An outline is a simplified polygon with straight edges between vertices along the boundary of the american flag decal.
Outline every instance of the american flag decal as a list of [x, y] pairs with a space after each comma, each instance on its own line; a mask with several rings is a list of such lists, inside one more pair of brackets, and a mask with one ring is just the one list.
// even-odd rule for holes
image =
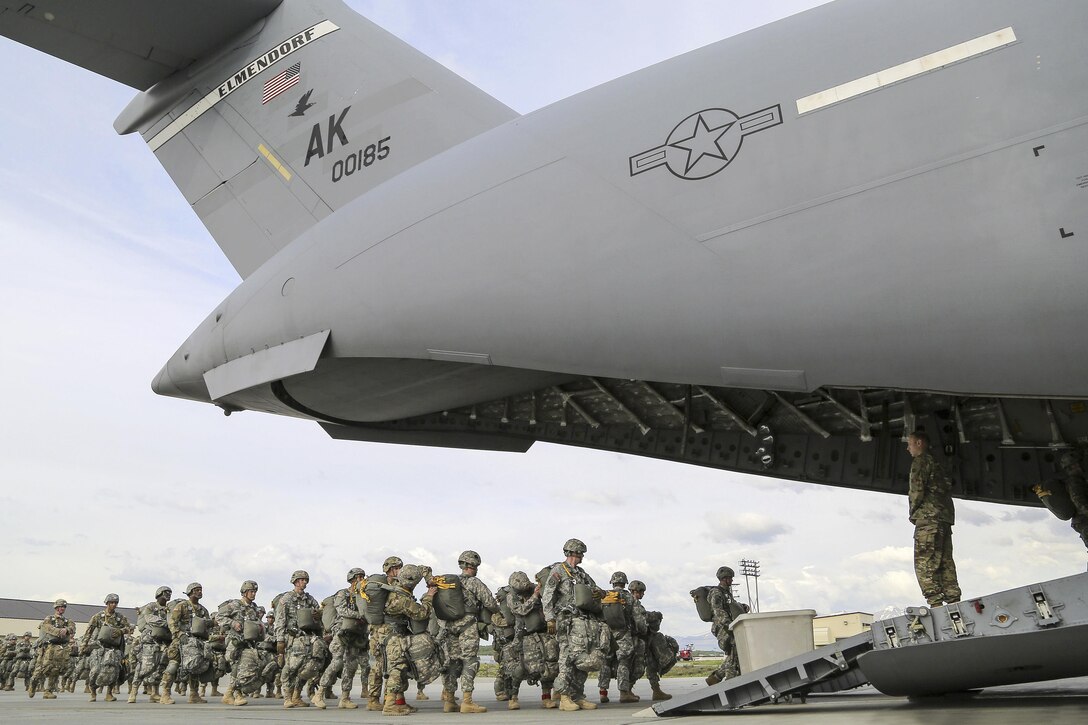
[[261, 100], [262, 105], [266, 104], [280, 94], [298, 83], [300, 79], [300, 73], [301, 63], [296, 63], [285, 70], [267, 81], [264, 85]]

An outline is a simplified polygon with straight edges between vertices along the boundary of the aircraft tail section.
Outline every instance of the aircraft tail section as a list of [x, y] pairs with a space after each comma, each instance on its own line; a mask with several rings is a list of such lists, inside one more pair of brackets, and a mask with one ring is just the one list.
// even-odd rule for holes
[[[114, 124], [120, 134], [138, 130], [243, 279], [314, 224], [348, 202], [408, 168], [518, 115], [452, 72], [352, 11], [339, 0], [246, 0], [226, 39], [220, 27], [214, 48], [179, 37], [177, 42], [203, 53], [164, 76], [159, 65], [149, 71], [138, 53], [119, 53], [107, 65], [67, 54], [73, 62], [145, 90], [130, 103]], [[95, 22], [112, 30], [96, 41], [99, 47], [132, 45], [123, 28], [157, 29], [160, 44], [170, 41], [170, 29], [155, 25], [156, 3], [124, 3], [101, 12], [124, 14], [112, 24], [99, 16]], [[204, 2], [190, 6], [204, 15], [203, 27], [216, 26], [215, 5]], [[62, 57], [63, 38], [29, 44]], [[43, 21], [37, 30], [48, 35], [49, 24]], [[133, 63], [133, 72], [122, 72], [126, 63]], [[137, 75], [146, 82], [130, 82]]]

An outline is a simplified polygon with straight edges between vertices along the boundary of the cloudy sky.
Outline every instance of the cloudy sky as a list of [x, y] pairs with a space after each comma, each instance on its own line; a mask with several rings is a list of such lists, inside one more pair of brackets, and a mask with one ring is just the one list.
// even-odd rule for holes
[[[316, 424], [251, 413], [224, 417], [216, 408], [153, 395], [149, 381], [188, 334], [240, 280], [138, 136], [117, 137], [111, 123], [133, 95], [133, 90], [0, 39], [0, 248], [5, 262], [0, 304], [4, 335], [0, 375], [6, 386], [0, 431], [0, 597], [97, 602], [114, 590], [126, 605], [147, 602], [158, 585], [202, 581], [210, 605], [234, 595], [243, 578], [259, 580], [261, 604], [286, 587], [292, 569], [309, 569], [315, 595], [332, 593], [353, 565], [375, 571], [390, 552], [449, 571], [465, 547], [482, 553], [481, 577], [497, 588], [515, 567], [531, 572], [560, 557], [562, 541], [576, 535], [590, 546], [585, 568], [601, 583], [617, 568], [648, 583], [647, 605], [665, 611], [667, 631], [682, 636], [702, 633], [687, 590], [712, 581], [715, 568], [748, 557], [762, 562], [761, 608], [873, 612], [920, 603], [911, 563], [911, 533], [904, 498], [783, 482], [613, 454], [539, 444], [525, 455], [441, 450], [332, 441]], [[805, 9], [813, 0], [777, 0], [763, 3], [618, 0], [489, 1], [354, 0], [354, 7], [523, 114], [676, 54]], [[955, 538], [961, 582], [967, 596], [1084, 571], [1084, 551], [1068, 527], [1042, 511], [960, 502]]]

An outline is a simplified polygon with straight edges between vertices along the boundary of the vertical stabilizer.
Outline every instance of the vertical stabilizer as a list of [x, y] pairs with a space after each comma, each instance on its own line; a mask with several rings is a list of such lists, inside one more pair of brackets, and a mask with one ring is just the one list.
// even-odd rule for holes
[[139, 131], [241, 276], [246, 277], [306, 229], [341, 206], [411, 166], [517, 116], [514, 112], [460, 77], [357, 14], [337, 0], [285, 0], [272, 13], [190, 67], [167, 78], [134, 99], [114, 124], [120, 133]]

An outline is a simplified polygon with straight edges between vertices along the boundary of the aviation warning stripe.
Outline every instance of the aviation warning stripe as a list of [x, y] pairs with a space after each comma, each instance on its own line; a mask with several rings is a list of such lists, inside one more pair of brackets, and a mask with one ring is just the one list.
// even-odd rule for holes
[[927, 55], [807, 96], [796, 101], [798, 114], [801, 115], [922, 74], [941, 69], [947, 66], [1017, 42], [1013, 27], [1003, 29]]
[[214, 90], [208, 94], [148, 141], [148, 145], [153, 152], [157, 150], [211, 108], [250, 80], [303, 47], [339, 29], [333, 22], [326, 20], [301, 31], [286, 39], [243, 67], [231, 74]]

